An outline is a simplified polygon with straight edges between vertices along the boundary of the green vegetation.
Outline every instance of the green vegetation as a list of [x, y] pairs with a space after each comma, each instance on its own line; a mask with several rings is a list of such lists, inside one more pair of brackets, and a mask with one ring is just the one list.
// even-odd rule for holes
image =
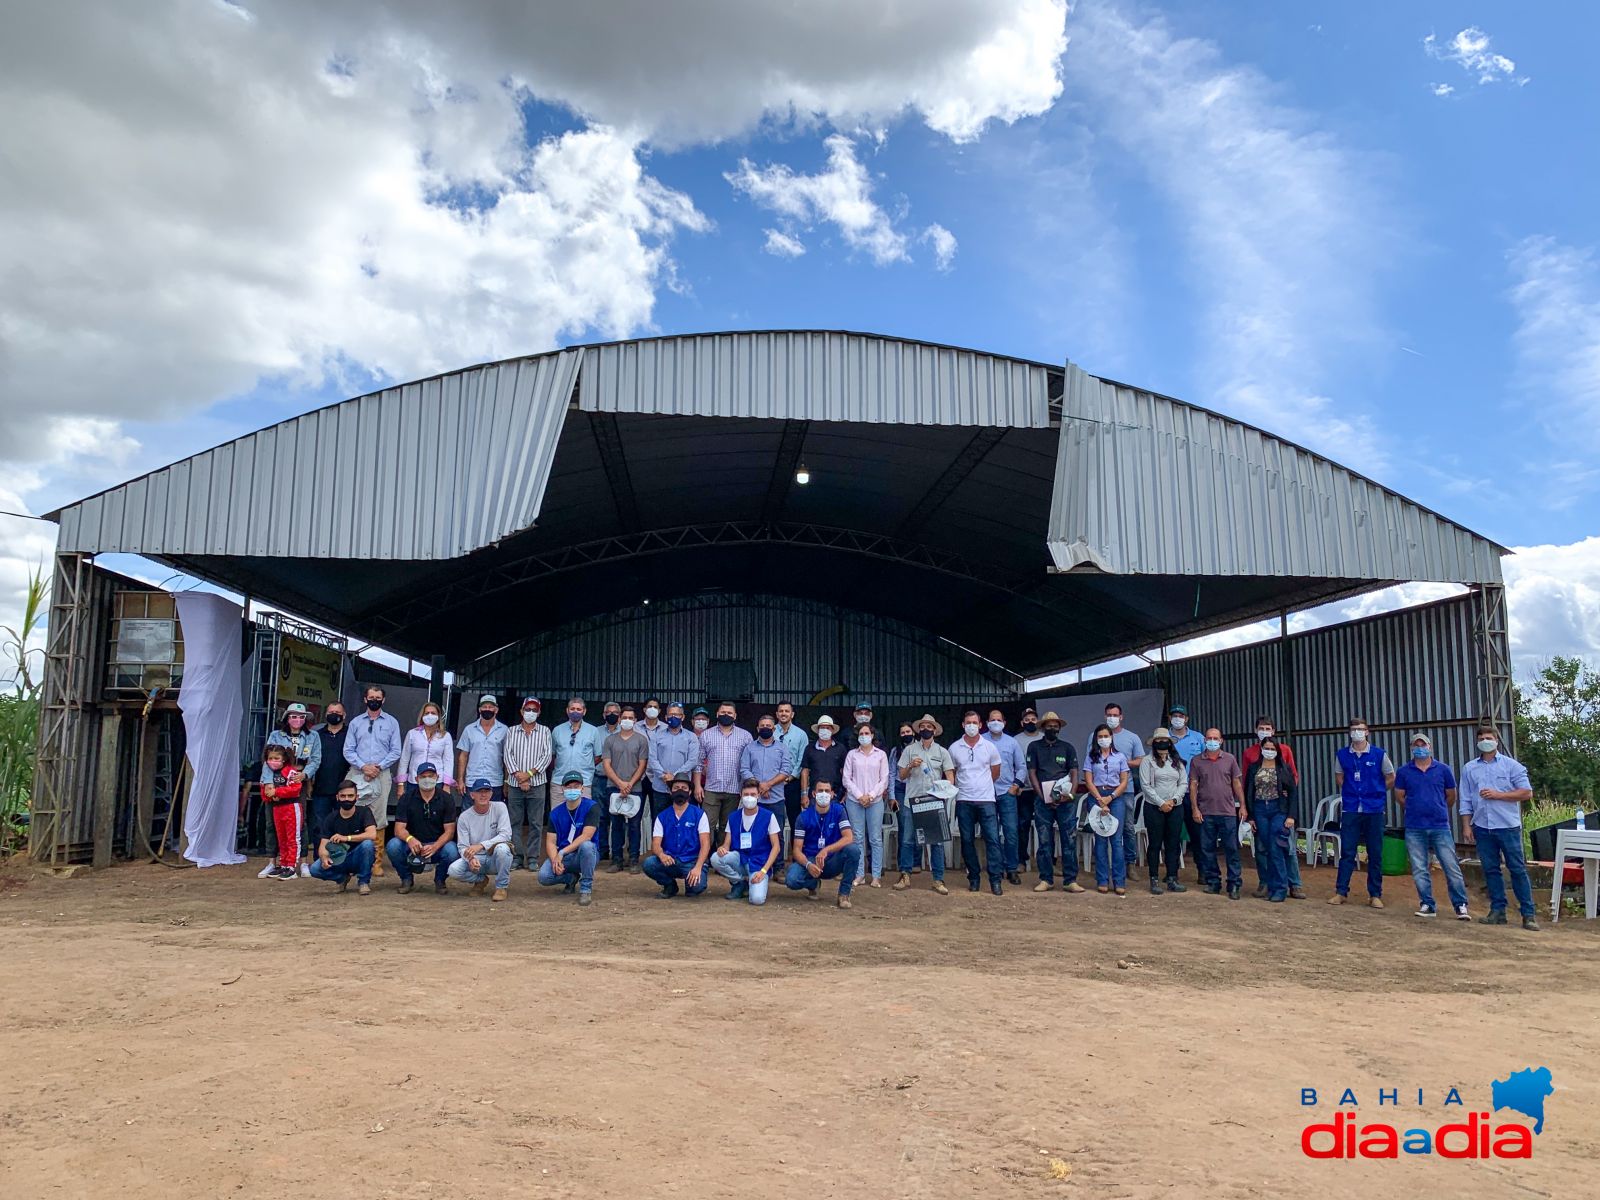
[[37, 648], [29, 649], [29, 642], [39, 626], [45, 607], [47, 589], [40, 572], [36, 571], [30, 579], [21, 627], [0, 626], [0, 649], [14, 672], [14, 691], [0, 696], [0, 857], [8, 854], [21, 843], [23, 822], [28, 811], [32, 789], [39, 719], [39, 684], [34, 675], [34, 667], [42, 654]]
[[1519, 758], [1528, 769], [1536, 800], [1552, 802], [1565, 810], [1561, 815], [1535, 821], [1536, 812], [1529, 812], [1526, 825], [1541, 825], [1570, 817], [1578, 804], [1593, 813], [1600, 798], [1600, 677], [1580, 658], [1556, 657], [1539, 672], [1529, 688], [1519, 689], [1516, 700], [1516, 721]]

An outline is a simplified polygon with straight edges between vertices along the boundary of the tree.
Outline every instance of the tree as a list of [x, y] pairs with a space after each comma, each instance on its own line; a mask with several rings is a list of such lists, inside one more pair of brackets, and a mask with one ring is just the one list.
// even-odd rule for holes
[[1580, 658], [1556, 657], [1536, 674], [1530, 689], [1518, 689], [1515, 714], [1519, 750], [1536, 794], [1571, 803], [1585, 800], [1592, 806], [1600, 796], [1600, 676]]

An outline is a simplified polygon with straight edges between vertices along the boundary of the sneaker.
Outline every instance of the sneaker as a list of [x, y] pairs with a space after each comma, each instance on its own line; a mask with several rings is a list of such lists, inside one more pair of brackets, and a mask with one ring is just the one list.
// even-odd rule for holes
[[1468, 905], [1463, 904], [1456, 906], [1454, 911], [1457, 919], [1470, 921], [1472, 919]]
[[487, 890], [488, 884], [488, 880], [480, 880], [472, 884], [470, 890], [470, 894], [477, 897], [483, 896]]
[[361, 883], [358, 888], [358, 894], [362, 896], [370, 895], [371, 891], [370, 883]]
[[408, 879], [400, 883], [397, 890], [399, 894], [403, 895], [411, 893], [414, 888], [414, 880]]
[[848, 896], [839, 896], [837, 902], [837, 906], [842, 909], [848, 909], [852, 908], [852, 902]]
[[1435, 906], [1423, 904], [1415, 911], [1414, 915], [1420, 918], [1432, 918], [1437, 915]]
[[1187, 886], [1182, 884], [1175, 879], [1169, 879], [1165, 885], [1167, 892], [1180, 893], [1188, 891]]
[[290, 880], [298, 878], [298, 873], [296, 869], [291, 867], [280, 867], [275, 868], [272, 878], [279, 880]]
[[494, 891], [491, 897], [492, 902], [501, 902], [507, 900], [507, 889], [497, 887]]
[[1348, 903], [1348, 897], [1344, 894], [1337, 892], [1327, 900], [1330, 905], [1343, 905]]
[[1383, 909], [1385, 905], [1380, 897], [1369, 897], [1368, 906], [1377, 909]]
[[267, 864], [258, 874], [257, 878], [270, 878], [275, 877], [277, 870], [277, 865], [275, 860], [269, 860]]
[[588, 891], [581, 891], [578, 896], [578, 905], [581, 907], [588, 907], [592, 902], [592, 893]]
[[747, 898], [748, 894], [748, 885], [745, 883], [734, 883], [726, 897], [729, 900], [738, 900]]
[[1149, 884], [1149, 890], [1152, 895], [1162, 895], [1164, 890], [1160, 882], [1153, 880]]
[[1032, 890], [1036, 893], [1050, 892], [1053, 886], [1052, 882], [1042, 880], [1036, 884]]
[[1522, 918], [1522, 929], [1530, 931], [1538, 931], [1540, 927], [1536, 919], [1530, 916], [1526, 916]]
[[299, 873], [302, 877], [311, 878], [310, 863], [302, 863], [299, 869]]
[[1507, 924], [1505, 909], [1492, 909], [1483, 917], [1478, 918], [1478, 922], [1487, 925], [1503, 925]]
[[932, 886], [932, 890], [939, 895], [949, 895], [949, 890], [943, 880], [935, 880]]
[[1227, 893], [1229, 899], [1236, 901], [1240, 899], [1242, 890], [1240, 886], [1230, 886]]
[[1063, 891], [1070, 894], [1079, 894], [1084, 892], [1086, 889], [1075, 881], [1067, 884], [1063, 887]]
[[909, 888], [911, 883], [911, 879], [909, 873], [901, 873], [896, 883], [892, 886], [892, 890], [905, 890]]
[[1306, 894], [1303, 887], [1296, 886], [1289, 889], [1289, 898], [1303, 900], [1307, 898]]

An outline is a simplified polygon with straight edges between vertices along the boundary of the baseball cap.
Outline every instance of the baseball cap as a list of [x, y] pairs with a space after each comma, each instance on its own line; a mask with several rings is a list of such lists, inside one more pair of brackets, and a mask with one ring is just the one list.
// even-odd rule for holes
[[470, 791], [484, 790], [491, 790], [494, 786], [488, 779], [480, 778], [471, 781], [469, 788]]
[[492, 694], [485, 693], [479, 696], [478, 706], [491, 705], [497, 708], [498, 706], [497, 698]]
[[438, 769], [434, 764], [425, 762], [418, 765], [414, 771], [414, 776], [420, 776], [424, 774], [438, 774]]
[[570, 770], [563, 775], [562, 782], [564, 784], [576, 782], [582, 784], [584, 777], [581, 772], [574, 770]]

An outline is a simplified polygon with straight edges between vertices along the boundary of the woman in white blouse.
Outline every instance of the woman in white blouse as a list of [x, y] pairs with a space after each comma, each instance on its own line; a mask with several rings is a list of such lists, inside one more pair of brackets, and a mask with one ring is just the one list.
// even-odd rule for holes
[[422, 706], [416, 726], [409, 730], [403, 738], [401, 754], [395, 775], [396, 797], [403, 797], [408, 783], [413, 782], [416, 767], [428, 762], [437, 769], [443, 789], [452, 793], [455, 789], [454, 769], [455, 759], [453, 737], [444, 726], [440, 705], [429, 701]]
[[1148, 843], [1147, 862], [1149, 885], [1152, 895], [1163, 892], [1161, 868], [1163, 852], [1166, 858], [1165, 891], [1182, 892], [1187, 889], [1178, 881], [1178, 861], [1188, 787], [1187, 767], [1176, 751], [1168, 728], [1157, 728], [1152, 736], [1150, 753], [1142, 760], [1139, 769], [1143, 800], [1143, 816]]
[[883, 825], [886, 795], [890, 784], [889, 760], [884, 751], [875, 744], [874, 732], [870, 724], [862, 723], [856, 728], [857, 746], [846, 755], [843, 777], [847, 814], [863, 850], [860, 873], [854, 883], [859, 884], [867, 877], [870, 857], [870, 887], [880, 888], [883, 868]]

